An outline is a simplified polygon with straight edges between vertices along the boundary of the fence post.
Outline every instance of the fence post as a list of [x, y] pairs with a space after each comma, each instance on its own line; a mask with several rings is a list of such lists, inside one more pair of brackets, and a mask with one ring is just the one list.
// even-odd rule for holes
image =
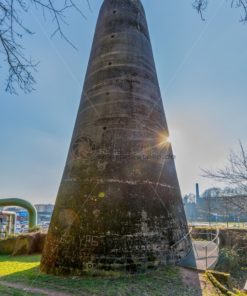
[[208, 260], [207, 256], [208, 252], [207, 250], [207, 246], [205, 247], [206, 259], [206, 269], [207, 271], [208, 264]]

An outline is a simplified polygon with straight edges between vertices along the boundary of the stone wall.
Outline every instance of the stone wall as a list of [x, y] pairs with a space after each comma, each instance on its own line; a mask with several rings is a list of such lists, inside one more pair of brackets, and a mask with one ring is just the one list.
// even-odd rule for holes
[[42, 253], [46, 236], [46, 233], [37, 232], [36, 233], [24, 234], [11, 238], [0, 240], [0, 254], [3, 255], [28, 255], [36, 253]]

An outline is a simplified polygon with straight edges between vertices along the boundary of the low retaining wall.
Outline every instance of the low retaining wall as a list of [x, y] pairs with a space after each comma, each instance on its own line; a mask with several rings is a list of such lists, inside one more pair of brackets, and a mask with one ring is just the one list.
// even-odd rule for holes
[[223, 295], [232, 296], [242, 296], [247, 295], [243, 290], [243, 292], [237, 289], [233, 288], [231, 283], [230, 274], [223, 273], [219, 272], [212, 271], [208, 271], [207, 270], [206, 275], [215, 287], [221, 291]]
[[[247, 244], [247, 229], [234, 229], [220, 228], [219, 239], [220, 237], [220, 247], [224, 248], [225, 247], [229, 248], [233, 248], [236, 246], [239, 248], [246, 248]], [[213, 228], [207, 227], [193, 227], [192, 233], [192, 237], [195, 239], [206, 239], [210, 240], [210, 236], [205, 234], [206, 235], [201, 235], [201, 233], [211, 233], [216, 231], [216, 228], [212, 227]]]
[[38, 232], [34, 233], [22, 234], [16, 237], [0, 240], [0, 254], [3, 255], [28, 255], [36, 253], [42, 253], [46, 236], [46, 233]]

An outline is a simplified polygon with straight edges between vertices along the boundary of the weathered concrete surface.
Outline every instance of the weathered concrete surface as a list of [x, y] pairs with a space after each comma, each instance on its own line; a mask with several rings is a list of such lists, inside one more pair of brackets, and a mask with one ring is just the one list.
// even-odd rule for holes
[[0, 240], [0, 254], [3, 255], [8, 255], [13, 253], [14, 248], [16, 240], [16, 238], [7, 238], [9, 239]]
[[190, 248], [190, 241], [182, 240], [172, 252], [172, 246], [188, 232], [171, 146], [167, 141], [168, 131], [152, 51], [144, 10], [139, 0], [105, 0], [100, 11], [80, 105], [71, 144], [52, 219], [42, 259], [41, 268], [45, 272], [62, 273], [71, 272], [76, 273], [88, 268], [124, 268], [135, 271], [139, 268], [174, 262], [187, 254]]

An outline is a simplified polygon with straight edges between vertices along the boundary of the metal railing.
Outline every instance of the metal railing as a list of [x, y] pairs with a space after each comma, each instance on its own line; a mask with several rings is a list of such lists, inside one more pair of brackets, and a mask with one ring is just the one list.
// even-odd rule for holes
[[[219, 231], [218, 227], [214, 238], [214, 239], [209, 242], [204, 248], [205, 250], [206, 266], [206, 271], [208, 268], [208, 259], [211, 255], [215, 253], [216, 249], [217, 250], [219, 254], [219, 248], [220, 240], [219, 235]], [[216, 245], [214, 249], [209, 252], [211, 253], [208, 253], [208, 249], [211, 244], [212, 244], [215, 243]], [[216, 265], [217, 264], [217, 260], [214, 264]]]
[[[217, 233], [197, 233], [197, 237], [199, 235], [204, 235], [211, 236], [211, 240], [204, 246], [203, 246], [205, 257], [205, 266], [207, 271], [208, 267], [212, 267], [212, 265], [209, 266], [209, 259], [212, 254], [215, 254], [216, 249], [218, 251], [217, 254], [219, 253], [220, 238], [219, 237], [219, 230], [217, 227], [216, 232]], [[194, 248], [195, 253], [197, 257], [197, 259], [202, 259], [204, 258], [200, 258], [198, 255], [196, 248]], [[213, 244], [215, 244], [215, 248], [214, 248], [211, 250], [210, 251], [212, 243]], [[216, 265], [218, 260], [217, 260], [213, 263], [214, 267]]]
[[188, 238], [188, 236], [190, 236], [192, 232], [193, 228], [191, 227], [188, 233], [182, 237], [182, 238], [172, 245], [171, 248], [173, 248], [177, 245], [182, 241]]

